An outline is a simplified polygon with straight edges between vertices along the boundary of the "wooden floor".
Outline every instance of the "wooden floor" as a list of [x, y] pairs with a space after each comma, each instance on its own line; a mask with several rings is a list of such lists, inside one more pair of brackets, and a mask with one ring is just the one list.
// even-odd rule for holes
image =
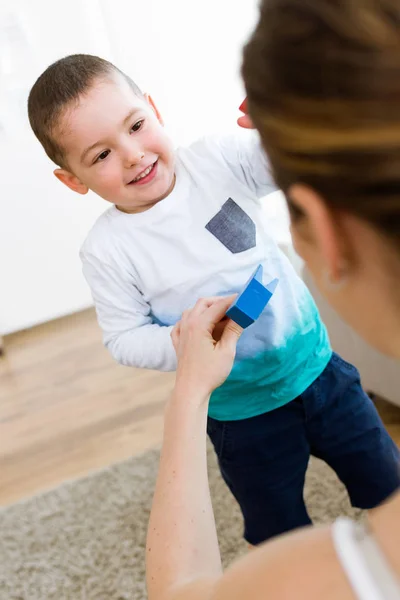
[[[0, 505], [5, 505], [85, 474], [159, 445], [162, 437], [162, 420], [164, 403], [173, 385], [174, 375], [122, 367], [115, 364], [102, 345], [94, 311], [90, 310], [5, 338], [5, 355], [0, 358]], [[378, 406], [392, 436], [400, 443], [400, 409], [379, 401]]]
[[94, 312], [90, 310], [5, 338], [5, 354], [0, 360], [0, 505], [5, 505], [91, 471], [140, 453], [161, 443], [163, 406], [173, 384], [174, 375], [118, 366], [103, 347]]

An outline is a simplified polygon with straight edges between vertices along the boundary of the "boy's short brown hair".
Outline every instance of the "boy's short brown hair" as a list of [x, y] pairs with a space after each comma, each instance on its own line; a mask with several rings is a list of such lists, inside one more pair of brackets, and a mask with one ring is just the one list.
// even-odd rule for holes
[[142, 98], [143, 94], [139, 87], [126, 75], [111, 63], [99, 57], [85, 54], [75, 54], [63, 58], [50, 65], [39, 77], [31, 89], [28, 100], [28, 114], [31, 127], [44, 149], [49, 158], [60, 167], [67, 168], [65, 153], [59, 140], [60, 136], [59, 121], [66, 108], [72, 103], [77, 102], [80, 96], [89, 90], [96, 79], [108, 77], [116, 73], [124, 78], [138, 97]]

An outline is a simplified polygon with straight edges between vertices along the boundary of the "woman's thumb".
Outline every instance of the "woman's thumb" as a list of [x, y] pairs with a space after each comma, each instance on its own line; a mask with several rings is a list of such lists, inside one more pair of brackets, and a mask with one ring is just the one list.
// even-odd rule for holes
[[234, 351], [236, 350], [236, 346], [239, 339], [243, 331], [243, 329], [237, 323], [232, 320], [229, 320], [225, 327], [223, 332], [219, 343], [224, 346]]

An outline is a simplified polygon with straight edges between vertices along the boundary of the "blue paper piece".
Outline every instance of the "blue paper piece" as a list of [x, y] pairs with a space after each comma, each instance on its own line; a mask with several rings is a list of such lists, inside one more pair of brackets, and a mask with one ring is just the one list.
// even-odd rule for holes
[[268, 303], [274, 293], [279, 281], [278, 279], [274, 279], [266, 286], [262, 285], [263, 268], [260, 264], [250, 278], [242, 291], [235, 301], [227, 311], [226, 316], [234, 321], [243, 328], [246, 328], [256, 321]]

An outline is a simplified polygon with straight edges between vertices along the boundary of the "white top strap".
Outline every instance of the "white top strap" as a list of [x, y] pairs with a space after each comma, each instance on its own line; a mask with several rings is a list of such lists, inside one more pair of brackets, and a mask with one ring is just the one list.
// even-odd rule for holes
[[355, 522], [347, 518], [340, 518], [334, 524], [332, 529], [334, 545], [340, 562], [348, 578], [357, 600], [400, 600], [400, 583], [366, 525]]

